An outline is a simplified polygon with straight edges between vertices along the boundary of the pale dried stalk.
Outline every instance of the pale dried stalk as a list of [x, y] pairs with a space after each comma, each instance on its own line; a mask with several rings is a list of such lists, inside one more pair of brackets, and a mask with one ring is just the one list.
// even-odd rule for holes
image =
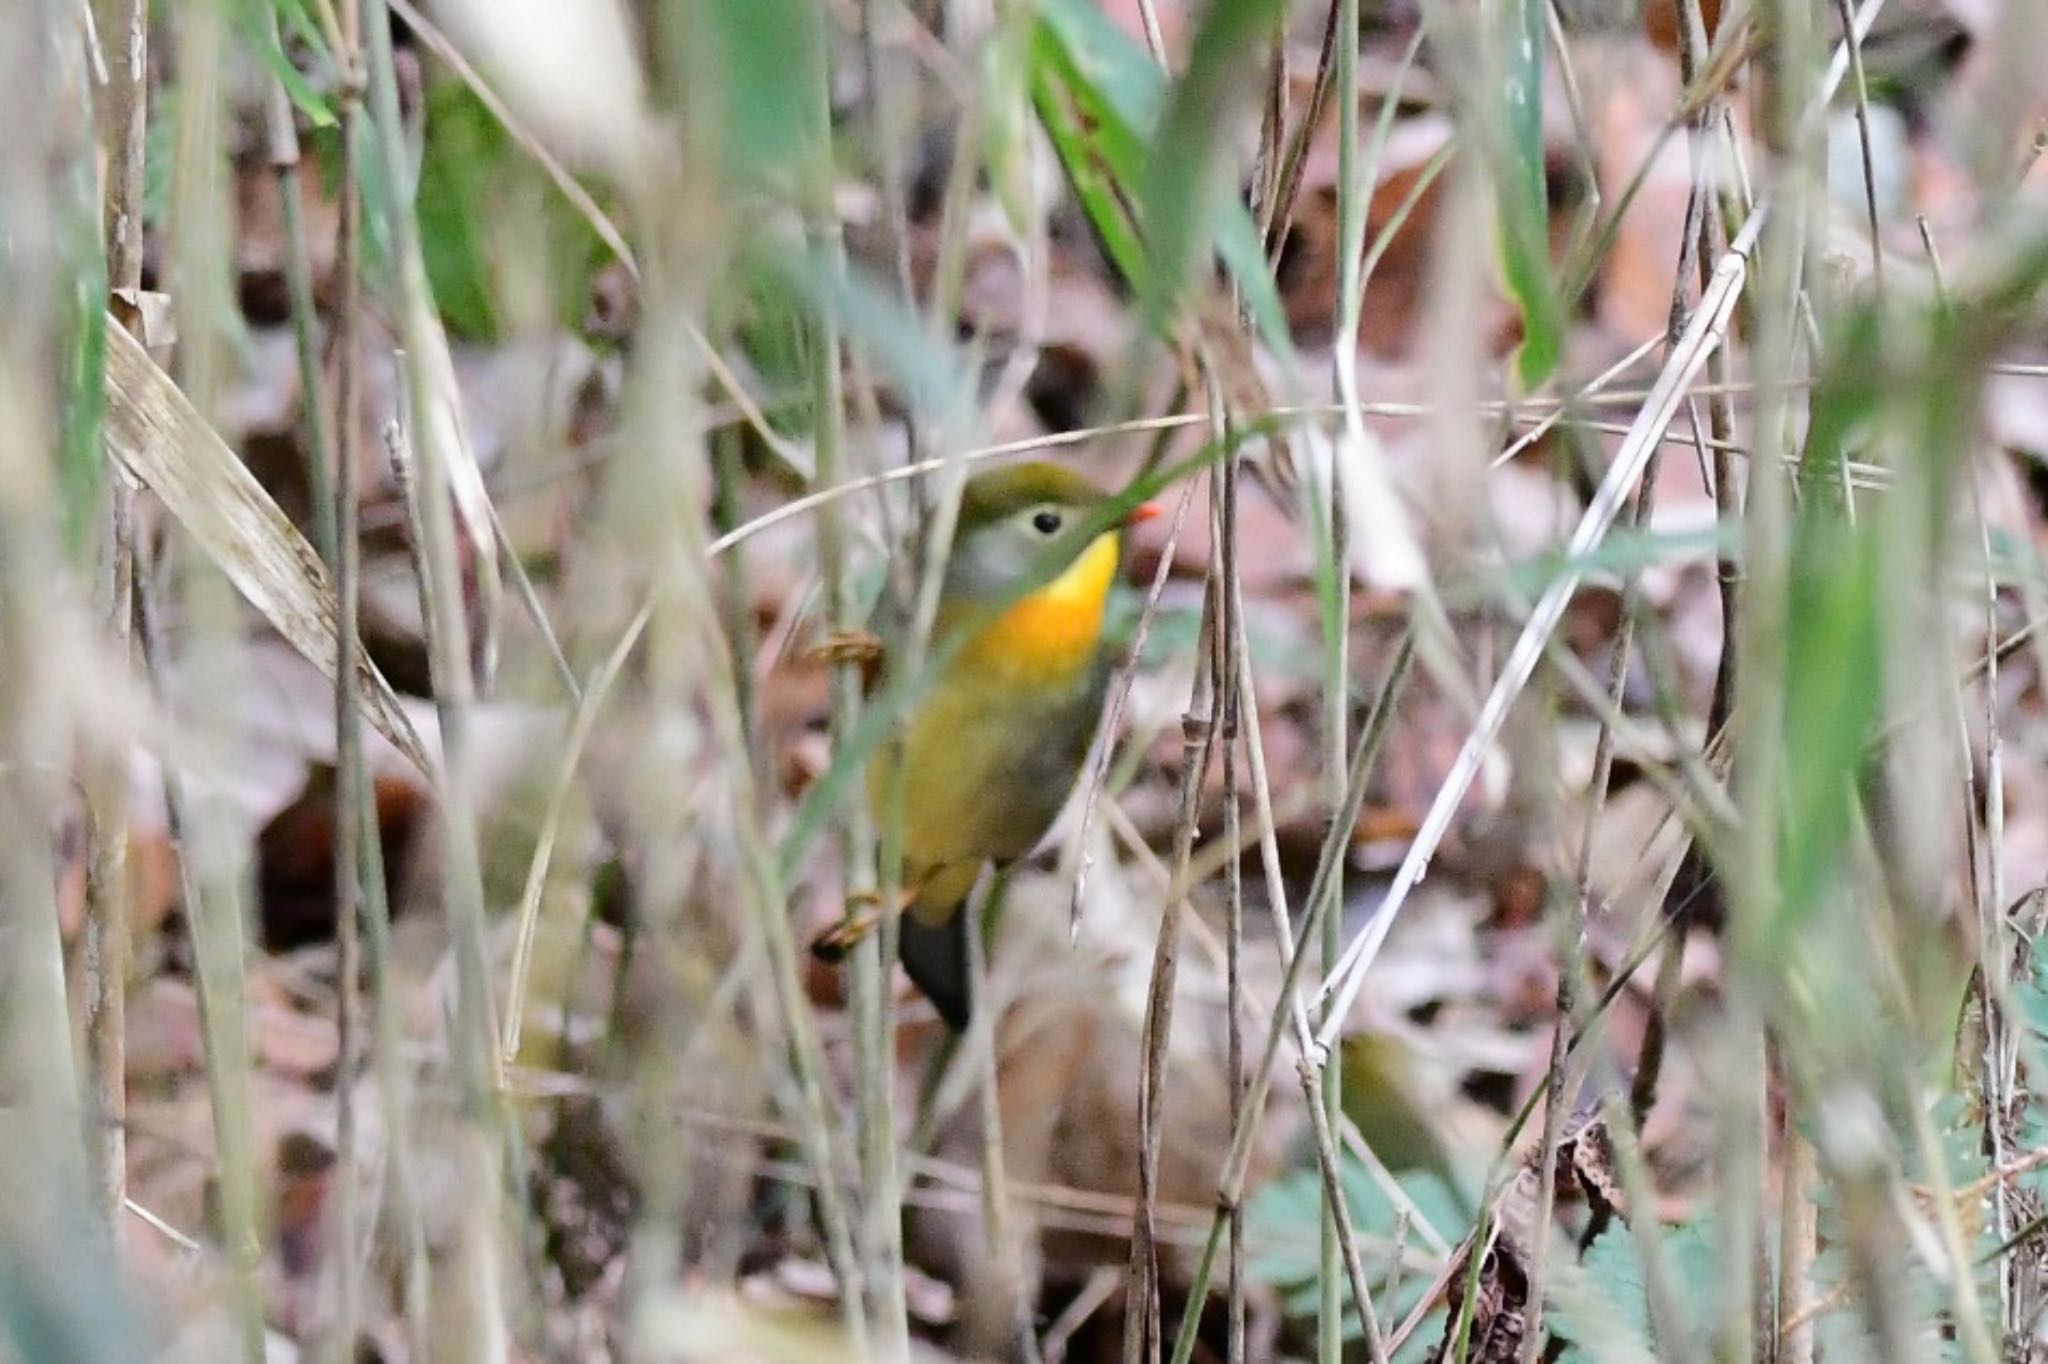
[[[258, 1176], [246, 978], [247, 909], [243, 897], [248, 849], [226, 791], [215, 773], [191, 774], [167, 763], [165, 777], [194, 949], [220, 1187], [220, 1219], [241, 1353], [252, 1364], [264, 1359], [265, 1331]], [[226, 21], [218, 6], [198, 5], [179, 12], [180, 99], [177, 111], [172, 249], [183, 385], [192, 413], [203, 422], [218, 392], [226, 359], [220, 320], [229, 315], [227, 202], [216, 169], [224, 160]], [[192, 643], [176, 674], [188, 697], [235, 696], [240, 616], [224, 572], [205, 557], [191, 556], [180, 574], [182, 617], [188, 624]], [[163, 617], [143, 584], [143, 644], [161, 707], [200, 741], [198, 750], [220, 763], [232, 755], [236, 736], [230, 713], [216, 706], [178, 708], [161, 639]], [[141, 348], [123, 329], [108, 329], [110, 381], [116, 357]]]
[[59, 559], [49, 509], [57, 503], [51, 475], [58, 440], [51, 395], [61, 391], [55, 367], [58, 270], [53, 177], [57, 169], [49, 111], [51, 47], [58, 31], [55, 5], [25, 3], [0, 14], [0, 121], [13, 131], [0, 141], [0, 217], [10, 238], [0, 264], [0, 431], [0, 656], [19, 666], [0, 667], [0, 823], [9, 833], [0, 843], [0, 1077], [11, 1097], [0, 1114], [0, 1136], [18, 1153], [8, 1162], [0, 1213], [16, 1235], [46, 1236], [77, 1215], [87, 1193], [82, 1121], [63, 971], [48, 811], [61, 807], [61, 790], [51, 778], [67, 720], [62, 688], [72, 682], [50, 666], [52, 575]]
[[[1343, 442], [1368, 466], [1375, 456], [1358, 414], [1357, 353], [1365, 287], [1363, 266], [1367, 221], [1379, 156], [1396, 106], [1391, 99], [1384, 107], [1368, 168], [1359, 166], [1358, 0], [1333, 0], [1339, 132], [1339, 320], [1334, 365], [1336, 386], [1345, 409]], [[1349, 714], [1350, 570], [1345, 460], [1332, 452], [1327, 513], [1329, 563], [1317, 565], [1326, 592], [1333, 586], [1338, 600], [1333, 617], [1325, 620], [1323, 695], [1324, 780], [1333, 814], [1342, 808]], [[1384, 1356], [1361, 1267], [1357, 1265], [1341, 1177], [1325, 1179], [1320, 1204], [1318, 1280], [1317, 1353], [1321, 1364], [1341, 1364], [1344, 1349], [1342, 1269], [1351, 1273], [1354, 1294], [1368, 1323], [1367, 1336], [1376, 1360]], [[1343, 1119], [1343, 1066], [1322, 1067], [1313, 1086], [1309, 1069], [1302, 1072], [1320, 1166], [1338, 1174], [1332, 1128]], [[1320, 953], [1325, 967], [1342, 951], [1344, 857], [1332, 862], [1329, 894], [1333, 908], [1324, 915]], [[1405, 526], [1390, 520], [1388, 539], [1399, 539]], [[1368, 472], [1361, 468], [1350, 471], [1351, 480]], [[1326, 1014], [1326, 1021], [1341, 1027], [1341, 1020]], [[1386, 494], [1388, 487], [1359, 491]], [[1370, 476], [1384, 482], [1379, 470]]]
[[[702, 192], [662, 167], [652, 167], [637, 208], [649, 242], [648, 297], [628, 400], [638, 460], [619, 496], [631, 498], [632, 529], [647, 536], [654, 609], [649, 624], [650, 667], [681, 684], [674, 700], [699, 709], [706, 719], [710, 749], [730, 786], [730, 805], [739, 814], [730, 827], [738, 892], [746, 926], [759, 937], [742, 948], [731, 980], [753, 980], [763, 998], [752, 1009], [771, 1037], [779, 1024], [793, 1081], [789, 1110], [817, 1184], [823, 1246], [839, 1286], [839, 1314], [852, 1353], [867, 1351], [864, 1279], [826, 1085], [829, 1071], [803, 980], [780, 867], [758, 819], [759, 794], [730, 654], [721, 631], [701, 519], [689, 506], [691, 472], [705, 453], [690, 401], [699, 379], [687, 341], [702, 276], [689, 274], [712, 246], [702, 222], [676, 208]], [[646, 1240], [665, 1260], [635, 1265], [635, 1275], [649, 1295], [669, 1293], [678, 1246], [667, 1225], [644, 1226]], [[673, 1177], [663, 1176], [660, 1201], [650, 1193], [647, 1206], [674, 1208], [679, 1196]]]
[[517, 1062], [522, 1040], [540, 906], [559, 835], [574, 791], [577, 769], [611, 689], [648, 624], [651, 610], [644, 605], [581, 689], [581, 695], [568, 732], [539, 825], [539, 832], [528, 868], [515, 921], [514, 945], [499, 1045], [499, 1069], [508, 1073]]
[[[1028, 1364], [1037, 1364], [1042, 1355], [1034, 1326], [1035, 1283], [1026, 1266], [1026, 1254], [1009, 1212], [1010, 1188], [1004, 1151], [996, 1033], [998, 1016], [989, 987], [986, 937], [979, 908], [969, 904], [958, 912], [973, 916], [966, 931], [970, 995], [979, 1005], [972, 1015], [967, 1040], [977, 1075], [980, 1127], [979, 1153], [985, 1251], [1000, 1303], [976, 1305], [969, 1318], [984, 1328], [991, 1319], [1007, 1319], [1009, 1337], [1017, 1358]], [[986, 899], [988, 920], [998, 920], [1010, 880], [1007, 870], [993, 876]], [[994, 1348], [994, 1339], [977, 1343]]]
[[1814, 1364], [1815, 1334], [1809, 1314], [1812, 1270], [1816, 1253], [1816, 1212], [1813, 1200], [1814, 1152], [1788, 1115], [1781, 1148], [1781, 1179], [1779, 1261], [1776, 1313], [1780, 1328], [1778, 1364]]
[[1164, 1134], [1161, 1118], [1178, 961], [1179, 932], [1195, 833], [1198, 797], [1212, 751], [1220, 689], [1215, 676], [1214, 636], [1218, 626], [1217, 583], [1212, 573], [1203, 611], [1202, 640], [1192, 692], [1182, 720], [1182, 775], [1173, 851], [1174, 881], [1162, 906], [1140, 1043], [1143, 1059], [1138, 1092], [1139, 1153], [1137, 1186], [1139, 1204], [1134, 1220], [1126, 1298], [1125, 1364], [1157, 1359], [1163, 1332], [1154, 1210]]
[[[374, 819], [366, 819], [372, 797], [366, 772], [356, 669], [340, 668], [334, 694], [336, 765], [334, 876], [338, 971], [338, 1055], [333, 1259], [334, 1311], [328, 1332], [329, 1357], [339, 1362], [355, 1358], [362, 1311], [360, 1150], [355, 1091], [363, 1054], [361, 983], [362, 856], [364, 843], [376, 836]], [[335, 585], [337, 656], [352, 658], [360, 645], [358, 589], [360, 573], [359, 505], [361, 352], [360, 314], [362, 221], [361, 164], [363, 74], [358, 0], [340, 0], [339, 19], [344, 47], [336, 56], [345, 65], [340, 95], [343, 166], [335, 267], [340, 293], [336, 330], [338, 365], [335, 395], [340, 441], [336, 459], [326, 458], [319, 387], [308, 387], [303, 399], [310, 414], [312, 462], [328, 481], [313, 483], [316, 507], [324, 499], [325, 548]], [[310, 290], [296, 300], [303, 367], [313, 322]], [[289, 105], [281, 85], [270, 94], [273, 119], [292, 129]], [[298, 219], [296, 164], [289, 166], [288, 213]], [[293, 253], [303, 240], [302, 224], [295, 222]], [[387, 1135], [387, 1146], [404, 1144], [396, 1132]], [[301, 256], [291, 270], [297, 273], [307, 264]]]
[[[1605, 811], [1615, 753], [1615, 729], [1603, 716], [1599, 729], [1570, 903], [1554, 907], [1554, 917], [1560, 918], [1558, 998], [1545, 1091], [1542, 1139], [1536, 1165], [1538, 1188], [1528, 1275], [1528, 1305], [1522, 1345], [1523, 1364], [1535, 1364], [1544, 1339], [1545, 1283], [1555, 1202], [1556, 1158], [1564, 1121], [1567, 1091], [1566, 1058], [1585, 981], [1586, 926], [1595, 830]], [[1672, 350], [1681, 342], [1691, 313], [1690, 296], [1699, 272], [1700, 246], [1713, 187], [1701, 144], [1715, 107], [1710, 100], [1696, 115], [1689, 140], [1693, 180], [1674, 273], [1665, 343]], [[1640, 592], [1640, 574], [1631, 570], [1623, 579], [1621, 620], [1612, 647], [1606, 693], [1615, 711], [1620, 711], [1634, 645], [1634, 631]], [[1653, 458], [1646, 466], [1625, 523], [1633, 528], [1647, 525], [1653, 503], [1658, 465]], [[1681, 75], [1688, 86], [1697, 78], [1697, 54], [1689, 41], [1682, 45]], [[1663, 1266], [1645, 1254], [1646, 1268], [1661, 1279]], [[1633, 1117], [1628, 1108], [1616, 1106], [1624, 1123]]]
[[[248, 1033], [245, 947], [245, 912], [240, 893], [241, 871], [232, 814], [224, 809], [218, 791], [195, 798], [179, 769], [166, 765], [163, 779], [173, 835], [180, 846], [180, 886], [193, 939], [215, 1157], [219, 1176], [219, 1222], [229, 1268], [234, 1316], [244, 1364], [262, 1364], [264, 1357], [264, 1303], [252, 1094], [253, 1053]], [[188, 608], [203, 630], [213, 633], [206, 654], [218, 651], [232, 615], [218, 582], [207, 583], [211, 568], [197, 560], [189, 566], [194, 582], [187, 587]], [[146, 583], [137, 585], [142, 653], [155, 685], [167, 729], [174, 709], [157, 632], [159, 614]]]
[[[82, 941], [88, 1068], [88, 1120], [91, 1126], [96, 1190], [111, 1232], [120, 1240], [126, 1191], [125, 989], [131, 962], [126, 752], [118, 749], [88, 758], [87, 913]], [[142, 208], [147, 104], [147, 5], [145, 0], [122, 0], [106, 9], [110, 62], [102, 98], [101, 147], [106, 166], [105, 225], [110, 310], [127, 326], [137, 321], [127, 302], [141, 291], [143, 258]], [[108, 478], [95, 606], [116, 662], [129, 664], [133, 597], [133, 495], [124, 479]]]
[[[897, 1167], [898, 1126], [895, 1103], [894, 933], [875, 932], [855, 946], [850, 971], [855, 1056], [856, 1128], [862, 1195], [859, 1247], [867, 1271], [867, 1305], [878, 1353], [890, 1361], [909, 1357], [909, 1328], [903, 1260], [900, 1174]], [[828, 487], [840, 479], [844, 428], [841, 345], [837, 317], [829, 310], [814, 321], [811, 348], [814, 459], [819, 483]], [[811, 166], [807, 229], [814, 244], [836, 268], [844, 268], [844, 248], [831, 198], [829, 68], [822, 61], [813, 136], [818, 163]], [[834, 630], [851, 633], [861, 627], [858, 583], [850, 570], [842, 503], [833, 502], [820, 512], [819, 545], [829, 617]], [[864, 799], [846, 803], [840, 849], [848, 901], [878, 898], [878, 838], [875, 817]], [[830, 684], [830, 724], [835, 753], [854, 731], [862, 715], [862, 680], [857, 662], [849, 658], [833, 668]], [[998, 1158], [989, 1180], [989, 1241], [998, 1266], [1013, 1267], [1000, 1209], [1003, 1195]], [[1000, 1153], [992, 1049], [983, 1078], [985, 1143]], [[982, 1001], [980, 1027], [991, 1028], [994, 1010], [978, 979], [971, 997]], [[981, 934], [970, 926], [969, 936], [977, 952]]]
[[[1235, 853], [1228, 862], [1225, 930], [1227, 1118], [1233, 1130], [1244, 1120], [1244, 1063], [1243, 896], [1241, 810], [1237, 768], [1242, 714], [1245, 708], [1247, 661], [1241, 618], [1243, 608], [1238, 540], [1239, 459], [1233, 455], [1221, 469], [1222, 494], [1214, 515], [1221, 573], [1221, 633], [1218, 668], [1222, 679], [1222, 778], [1225, 806], [1224, 844]], [[1245, 1234], [1244, 1208], [1239, 1204], [1228, 1209], [1228, 1311], [1225, 1364], [1243, 1364], [1247, 1348]]]
[[405, 345], [405, 395], [419, 425], [410, 433], [419, 469], [407, 488], [419, 535], [415, 545], [432, 677], [445, 757], [437, 793], [446, 848], [445, 887], [457, 981], [451, 1048], [462, 1099], [458, 1147], [463, 1186], [458, 1198], [457, 1287], [449, 1303], [461, 1324], [453, 1331], [459, 1358], [475, 1364], [502, 1364], [510, 1352], [501, 1243], [503, 1204], [501, 1172], [505, 1125], [492, 1019], [484, 897], [477, 837], [473, 742], [469, 726], [475, 687], [455, 531], [450, 465], [460, 454], [442, 447], [449, 428], [431, 417], [440, 398], [427, 367], [433, 339], [424, 333], [430, 303], [413, 215], [403, 189], [410, 182], [387, 5], [371, 0], [362, 10], [372, 130], [369, 140], [388, 190], [387, 223], [402, 298], [395, 307]]

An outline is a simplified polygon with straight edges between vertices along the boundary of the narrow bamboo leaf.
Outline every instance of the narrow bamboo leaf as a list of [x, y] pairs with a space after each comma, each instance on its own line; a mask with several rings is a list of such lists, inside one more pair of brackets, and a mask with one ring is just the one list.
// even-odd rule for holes
[[[236, 31], [242, 42], [254, 52], [280, 84], [295, 107], [316, 127], [334, 127], [338, 120], [325, 99], [293, 62], [281, 44], [268, 16], [273, 0], [239, 0], [230, 7]], [[280, 15], [302, 32], [313, 31], [302, 8], [292, 0], [275, 6]]]
[[1523, 318], [1523, 338], [1516, 357], [1516, 377], [1525, 392], [1538, 386], [1552, 375], [1562, 355], [1564, 320], [1549, 261], [1549, 214], [1542, 115], [1546, 0], [1513, 0], [1501, 8], [1503, 68], [1501, 127], [1495, 179], [1499, 209], [1500, 246], [1506, 285]]
[[1167, 79], [1159, 67], [1093, 0], [1044, 0], [1039, 9], [1041, 28], [1068, 55], [1075, 79], [1101, 95], [1104, 103], [1129, 128], [1150, 130], [1157, 122], [1165, 102]]
[[[1151, 145], [1141, 185], [1141, 216], [1151, 240], [1153, 267], [1146, 303], [1155, 325], [1164, 328], [1192, 274], [1215, 245], [1218, 225], [1234, 205], [1249, 232], [1252, 226], [1237, 196], [1237, 164], [1229, 134], [1256, 98], [1263, 54], [1287, 8], [1283, 0], [1220, 0], [1209, 5], [1195, 36], [1186, 72], [1175, 85]], [[1253, 252], [1260, 258], [1256, 274], [1265, 272], [1253, 231]]]
[[474, 95], [456, 81], [440, 81], [426, 91], [426, 119], [433, 132], [425, 147], [420, 169], [421, 190], [416, 207], [423, 261], [444, 322], [459, 338], [486, 341], [496, 339], [501, 321], [492, 282], [490, 254], [492, 221], [488, 208], [493, 188], [504, 185], [509, 169], [504, 134]]
[[1292, 357], [1292, 346], [1281, 302], [1249, 211], [1237, 197], [1224, 133], [1257, 70], [1243, 55], [1260, 49], [1285, 6], [1273, 0], [1213, 4], [1198, 37], [1188, 75], [1175, 87], [1145, 51], [1088, 0], [1044, 0], [1034, 38], [1032, 84], [1035, 105], [1082, 205], [1125, 281], [1144, 300], [1157, 324], [1212, 247], [1238, 284], [1261, 337], [1277, 356]]
[[1069, 48], [1062, 43], [1050, 25], [1041, 25], [1034, 35], [1033, 98], [1042, 123], [1069, 176], [1070, 183], [1120, 275], [1136, 289], [1143, 278], [1146, 260], [1133, 216], [1118, 187], [1118, 174], [1104, 154], [1130, 134], [1114, 113], [1087, 107], [1085, 96], [1092, 88], [1080, 79]]
[[1772, 926], [1780, 947], [1822, 905], [1854, 826], [1858, 789], [1879, 716], [1883, 669], [1879, 544], [1871, 531], [1850, 526], [1837, 508], [1810, 499], [1794, 536], [1788, 604], [1785, 684], [1786, 800], [1781, 849], [1780, 905]]
[[66, 178], [62, 209], [70, 228], [61, 235], [65, 281], [61, 323], [64, 337], [64, 406], [58, 476], [65, 546], [77, 562], [87, 562], [94, 548], [93, 522], [105, 491], [104, 464], [99, 448], [105, 400], [103, 380], [106, 326], [107, 261], [101, 229], [98, 186], [88, 167]]
[[858, 340], [920, 409], [948, 419], [960, 417], [972, 402], [971, 380], [954, 347], [941, 340], [891, 291], [878, 286], [862, 274], [815, 254], [790, 258], [788, 251], [769, 248], [760, 251], [755, 263], [771, 287], [787, 294], [816, 318], [830, 314], [850, 337]]
[[[116, 324], [107, 327], [107, 408], [105, 428], [108, 454], [130, 475], [151, 489], [235, 586], [293, 647], [333, 679], [338, 657], [334, 595], [319, 556], [230, 449], [135, 339]], [[423, 772], [432, 773], [433, 762], [387, 682], [359, 648], [354, 664], [361, 678], [365, 718]]]
[[1269, 266], [1254, 221], [1242, 203], [1234, 201], [1216, 224], [1216, 252], [1240, 287], [1245, 306], [1264, 343], [1292, 369], [1294, 344], [1276, 281]]

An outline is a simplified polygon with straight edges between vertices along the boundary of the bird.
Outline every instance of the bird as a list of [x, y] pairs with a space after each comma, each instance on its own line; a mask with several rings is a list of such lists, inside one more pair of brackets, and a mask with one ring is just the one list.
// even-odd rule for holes
[[[972, 1015], [965, 905], [986, 865], [1004, 869], [1028, 856], [1048, 832], [1077, 780], [1099, 723], [1110, 669], [1104, 638], [1108, 600], [1121, 568], [1126, 528], [1159, 514], [1157, 504], [1143, 503], [1117, 518], [1115, 498], [1079, 473], [1052, 462], [1028, 462], [978, 474], [965, 481], [927, 654], [935, 675], [908, 705], [892, 741], [878, 752], [868, 772], [868, 800], [883, 828], [900, 773], [903, 884], [898, 954], [910, 980], [955, 1033], [965, 1032]], [[882, 609], [872, 630], [871, 685], [900, 625], [901, 611]]]

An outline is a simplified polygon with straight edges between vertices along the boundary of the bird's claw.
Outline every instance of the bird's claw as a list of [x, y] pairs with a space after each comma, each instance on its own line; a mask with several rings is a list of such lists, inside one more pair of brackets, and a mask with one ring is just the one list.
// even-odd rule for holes
[[[829, 963], [840, 963], [876, 929], [880, 922], [884, 904], [883, 898], [878, 892], [870, 890], [848, 894], [844, 916], [817, 934], [810, 943], [810, 951], [816, 959]], [[916, 893], [906, 890], [899, 895], [898, 911], [908, 907]]]
[[878, 902], [860, 906], [850, 903], [846, 915], [819, 933], [810, 943], [810, 951], [815, 958], [828, 963], [842, 962], [859, 943], [874, 930], [878, 922]]
[[882, 641], [874, 634], [865, 630], [847, 629], [835, 629], [827, 632], [809, 652], [809, 657], [827, 663], [857, 663], [868, 665], [879, 662], [883, 655]]

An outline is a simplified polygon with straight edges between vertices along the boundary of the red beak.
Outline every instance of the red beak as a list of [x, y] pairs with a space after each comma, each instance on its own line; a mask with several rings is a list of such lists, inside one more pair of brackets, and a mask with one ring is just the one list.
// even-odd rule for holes
[[1128, 527], [1135, 526], [1162, 516], [1165, 510], [1161, 504], [1156, 502], [1146, 502], [1135, 507], [1128, 515], [1124, 524]]

